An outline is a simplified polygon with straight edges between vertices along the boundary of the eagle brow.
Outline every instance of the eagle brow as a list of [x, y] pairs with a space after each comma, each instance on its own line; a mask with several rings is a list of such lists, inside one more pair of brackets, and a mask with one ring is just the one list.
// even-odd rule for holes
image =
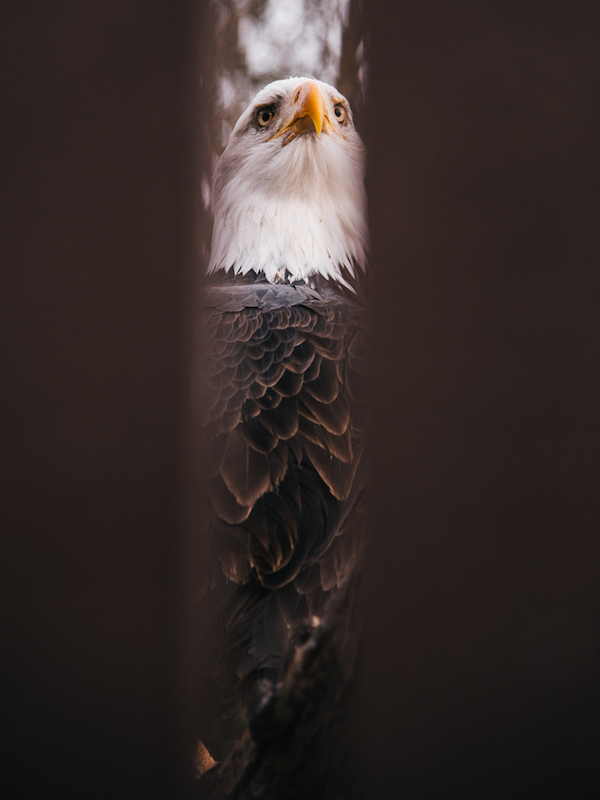
[[277, 106], [278, 105], [274, 102], [270, 102], [272, 103], [265, 103], [258, 105], [255, 109], [255, 113], [256, 113], [262, 110], [276, 110]]

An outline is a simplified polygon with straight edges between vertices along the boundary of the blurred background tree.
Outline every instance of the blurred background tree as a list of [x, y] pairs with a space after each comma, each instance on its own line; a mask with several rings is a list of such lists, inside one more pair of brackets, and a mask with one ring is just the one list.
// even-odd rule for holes
[[353, 108], [359, 110], [363, 98], [365, 77], [364, 58], [365, 49], [360, 21], [360, 0], [215, 0], [217, 23], [216, 70], [217, 79], [216, 94], [219, 125], [216, 144], [218, 152], [224, 147], [237, 118], [260, 88], [274, 80], [291, 76], [311, 76], [337, 86], [348, 98]]

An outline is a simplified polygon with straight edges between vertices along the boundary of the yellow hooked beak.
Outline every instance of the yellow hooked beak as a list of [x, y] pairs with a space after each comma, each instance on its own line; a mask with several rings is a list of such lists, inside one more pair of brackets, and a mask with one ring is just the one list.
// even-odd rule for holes
[[287, 133], [286, 144], [297, 135], [304, 132], [315, 131], [319, 137], [323, 129], [327, 130], [330, 125], [326, 110], [325, 101], [316, 83], [312, 81], [307, 81], [296, 90], [289, 113], [278, 133], [270, 138], [273, 139]]

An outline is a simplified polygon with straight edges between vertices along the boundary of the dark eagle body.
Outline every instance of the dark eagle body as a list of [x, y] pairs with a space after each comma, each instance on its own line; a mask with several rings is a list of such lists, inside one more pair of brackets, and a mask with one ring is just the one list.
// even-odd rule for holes
[[280, 681], [306, 629], [323, 624], [352, 575], [360, 553], [359, 499], [363, 488], [365, 413], [362, 393], [365, 368], [363, 306], [359, 297], [366, 239], [363, 180], [363, 152], [346, 100], [332, 87], [310, 79], [291, 79], [266, 86], [240, 118], [219, 164], [215, 185], [215, 222], [205, 308], [206, 338], [210, 354], [208, 390], [208, 477], [213, 511], [208, 532], [211, 552], [218, 566], [219, 604], [219, 680], [241, 699], [259, 678]]
[[362, 342], [362, 309], [357, 301], [328, 289], [318, 291], [305, 286], [230, 283], [208, 289], [207, 321], [212, 353], [209, 468], [214, 515], [211, 533], [213, 550], [229, 583], [236, 586], [224, 610], [228, 657], [233, 658], [235, 674], [243, 681], [259, 675], [277, 677], [294, 631], [305, 621], [315, 622], [323, 615], [329, 596], [344, 585], [355, 562], [360, 543], [354, 532], [347, 533], [362, 482], [355, 477], [361, 461], [365, 424], [361, 393], [365, 367]]

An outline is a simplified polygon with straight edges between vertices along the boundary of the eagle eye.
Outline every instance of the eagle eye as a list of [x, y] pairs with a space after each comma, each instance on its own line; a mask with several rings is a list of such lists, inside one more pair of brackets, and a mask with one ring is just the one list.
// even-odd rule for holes
[[264, 127], [268, 126], [272, 120], [274, 116], [274, 109], [271, 107], [262, 107], [257, 113], [257, 122], [259, 126]]
[[346, 119], [346, 112], [342, 104], [340, 102], [334, 106], [334, 113], [337, 119], [340, 123], [344, 123]]

